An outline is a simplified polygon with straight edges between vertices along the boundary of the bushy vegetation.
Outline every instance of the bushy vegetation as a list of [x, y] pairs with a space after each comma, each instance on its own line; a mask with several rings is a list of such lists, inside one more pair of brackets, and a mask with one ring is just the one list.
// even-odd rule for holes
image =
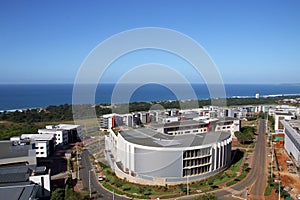
[[44, 127], [42, 126], [37, 124], [29, 123], [30, 124], [24, 123], [0, 123], [0, 140], [6, 140], [10, 139], [10, 137], [14, 136], [18, 136], [22, 134], [29, 134], [36, 133], [38, 129]]
[[234, 133], [240, 143], [241, 142], [243, 144], [252, 142], [253, 137], [255, 133], [255, 128], [250, 126], [245, 126], [241, 128], [241, 131], [237, 131]]
[[58, 188], [52, 192], [51, 199], [52, 200], [85, 200], [89, 200], [89, 193], [85, 190], [79, 193], [74, 191], [72, 187], [72, 182], [70, 178], [71, 177], [69, 177], [66, 184], [65, 189], [61, 188]]
[[241, 174], [235, 178], [235, 179], [231, 181], [226, 183], [227, 186], [230, 186], [237, 183], [242, 180], [246, 177], [250, 170], [250, 169], [247, 163], [246, 162], [243, 166]]

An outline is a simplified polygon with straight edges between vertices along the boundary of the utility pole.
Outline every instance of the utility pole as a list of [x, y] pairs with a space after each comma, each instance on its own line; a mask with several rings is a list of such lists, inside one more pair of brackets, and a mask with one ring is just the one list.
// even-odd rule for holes
[[78, 159], [78, 145], [76, 144], [77, 160], [76, 159], [77, 169], [77, 178], [79, 181], [80, 178], [80, 176], [79, 173], [80, 175], [79, 171], [80, 169]]

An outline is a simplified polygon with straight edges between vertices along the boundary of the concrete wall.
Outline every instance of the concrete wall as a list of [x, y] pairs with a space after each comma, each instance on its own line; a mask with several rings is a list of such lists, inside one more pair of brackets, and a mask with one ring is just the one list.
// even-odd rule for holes
[[182, 151], [156, 151], [137, 148], [135, 148], [134, 153], [135, 169], [135, 173], [145, 175], [157, 177], [178, 177], [182, 176]]

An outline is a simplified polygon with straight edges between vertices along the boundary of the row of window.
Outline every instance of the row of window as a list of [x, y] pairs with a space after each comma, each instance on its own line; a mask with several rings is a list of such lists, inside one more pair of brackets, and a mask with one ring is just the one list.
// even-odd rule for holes
[[187, 169], [183, 169], [183, 177], [189, 176], [198, 175], [209, 172], [210, 170], [210, 165], [205, 165], [207, 166], [196, 167], [198, 168]]
[[[232, 127], [230, 126], [229, 126], [225, 127], [227, 126], [222, 126], [223, 131], [225, 129], [230, 129]], [[221, 130], [221, 127], [217, 127], [217, 130]]]
[[211, 153], [211, 149], [210, 147], [208, 148], [193, 150], [189, 150], [184, 152], [183, 155], [183, 159], [188, 158], [203, 157], [203, 156], [210, 155]]
[[44, 149], [44, 147], [43, 146], [39, 147], [36, 146], [34, 149]]
[[189, 160], [184, 160], [183, 162], [183, 166], [184, 168], [189, 167], [194, 167], [210, 163], [211, 161], [211, 156], [206, 157], [202, 158], [201, 158]]
[[184, 131], [180, 131], [170, 132], [167, 134], [174, 135], [189, 134], [190, 133], [206, 133], [207, 132], [207, 128], [203, 128], [205, 129], [197, 129], [190, 131], [192, 130]]

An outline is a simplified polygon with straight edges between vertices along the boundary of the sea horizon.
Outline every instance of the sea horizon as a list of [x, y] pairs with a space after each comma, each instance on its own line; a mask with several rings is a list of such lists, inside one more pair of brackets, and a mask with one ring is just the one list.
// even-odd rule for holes
[[[73, 83], [58, 83], [38, 84], [34, 83], [22, 84], [18, 83], [10, 84], [2, 84], [0, 86], [0, 111], [23, 110], [34, 108], [43, 108], [54, 105], [72, 104]], [[201, 100], [210, 99], [210, 95], [205, 83], [194, 83], [190, 84], [195, 92], [197, 98], [191, 98], [184, 90], [176, 95], [183, 97], [178, 100], [175, 94], [167, 88], [161, 85], [152, 83], [141, 86], [137, 89], [130, 98], [129, 102], [156, 102], [182, 100]], [[231, 84], [229, 83], [224, 85], [226, 93], [226, 98], [239, 98], [252, 97], [254, 98], [257, 93], [260, 97], [271, 96], [279, 96], [296, 95], [300, 94], [300, 84], [284, 84], [280, 83], [274, 84]], [[94, 104], [111, 104], [111, 97], [115, 84], [113, 83], [102, 83], [98, 85], [96, 92]], [[125, 92], [128, 84], [121, 84]], [[179, 87], [184, 84], [179, 84], [173, 83]], [[127, 103], [121, 101], [112, 103]]]

